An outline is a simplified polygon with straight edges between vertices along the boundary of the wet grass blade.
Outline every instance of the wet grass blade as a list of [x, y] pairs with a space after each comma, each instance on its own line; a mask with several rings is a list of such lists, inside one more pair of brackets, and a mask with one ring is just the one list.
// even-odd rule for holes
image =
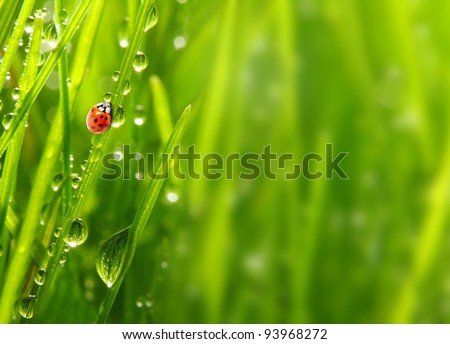
[[[133, 260], [136, 249], [140, 238], [149, 219], [165, 179], [165, 176], [152, 179], [146, 190], [135, 216], [134, 220], [129, 230], [123, 258], [118, 262], [121, 266], [119, 268], [120, 272], [116, 281], [113, 281], [112, 285], [108, 290], [107, 294], [101, 305], [97, 322], [100, 323], [105, 323], [117, 294], [119, 290], [125, 275]], [[167, 175], [167, 171], [169, 162], [169, 157], [173, 154], [174, 150], [180, 143], [188, 122], [191, 109], [190, 104], [184, 111], [177, 123], [171, 136], [162, 154], [157, 171], [157, 176]]]

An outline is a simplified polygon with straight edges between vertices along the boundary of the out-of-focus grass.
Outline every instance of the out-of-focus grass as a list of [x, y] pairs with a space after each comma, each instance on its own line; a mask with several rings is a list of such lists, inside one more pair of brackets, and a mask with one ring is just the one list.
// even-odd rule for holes
[[[194, 143], [197, 153], [260, 153], [268, 143], [276, 153], [294, 153], [298, 163], [306, 152], [325, 153], [325, 143], [333, 143], [333, 152], [350, 152], [341, 165], [350, 179], [287, 180], [279, 170], [276, 179], [239, 180], [240, 165], [234, 161], [234, 179], [167, 180], [110, 313], [109, 322], [170, 322], [281, 323], [448, 322], [450, 317], [449, 220], [450, 153], [449, 130], [449, 89], [447, 21], [450, 5], [421, 1], [330, 1], [182, 0], [178, 1], [158, 1], [159, 21], [155, 28], [147, 32], [141, 50], [150, 58], [148, 68], [131, 76], [131, 91], [122, 104], [128, 116], [124, 126], [112, 130], [106, 151], [122, 156], [127, 143], [135, 153], [159, 152], [164, 146], [160, 131], [165, 129], [155, 118], [154, 101], [149, 79], [156, 74], [165, 87], [173, 123], [186, 105], [192, 103], [192, 117], [181, 150]], [[95, 259], [100, 241], [130, 224], [149, 180], [137, 180], [138, 163], [135, 159], [124, 173], [129, 179], [101, 180], [99, 168], [80, 214], [91, 230], [87, 242], [69, 253], [67, 261], [59, 271], [43, 312], [31, 320], [35, 322], [94, 322], [106, 289], [95, 270]], [[92, 57], [72, 109], [71, 135], [74, 173], [81, 173], [80, 163], [89, 156], [91, 135], [85, 128], [85, 113], [113, 87], [112, 76], [125, 52], [118, 42], [126, 38], [138, 11], [134, 1], [107, 1], [98, 34], [89, 53]], [[31, 186], [40, 181], [37, 168], [59, 100], [58, 75], [53, 72], [31, 109], [17, 175], [17, 181], [6, 224], [19, 227], [25, 214]], [[12, 111], [14, 105], [10, 95], [22, 71], [23, 44], [11, 69], [11, 76], [0, 93], [4, 114]], [[0, 279], [2, 286], [10, 253], [6, 249], [0, 257]], [[50, 2], [36, 1], [35, 9], [48, 6], [47, 25], [53, 14]], [[12, 235], [3, 228], [1, 246], [7, 248]], [[74, 69], [74, 51], [68, 49], [69, 69]], [[177, 202], [169, 202], [168, 194], [178, 194]], [[76, 4], [69, 3], [68, 14], [72, 14]], [[45, 201], [53, 199], [50, 186]], [[72, 49], [81, 37], [75, 35]], [[324, 162], [315, 165], [323, 170]]]

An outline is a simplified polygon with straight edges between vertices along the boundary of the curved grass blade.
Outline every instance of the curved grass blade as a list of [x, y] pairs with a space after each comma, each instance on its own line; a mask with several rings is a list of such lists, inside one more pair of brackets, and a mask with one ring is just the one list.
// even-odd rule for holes
[[156, 76], [152, 76], [150, 79], [150, 85], [152, 89], [154, 98], [154, 109], [156, 122], [158, 126], [159, 131], [162, 142], [168, 142], [173, 128], [167, 95], [166, 91], [160, 79]]
[[[67, 211], [60, 236], [60, 238], [64, 238], [69, 231], [73, 221], [77, 216], [83, 203], [88, 190], [93, 180], [96, 168], [103, 155], [105, 145], [109, 137], [111, 131], [109, 130], [101, 135], [93, 135], [92, 140], [93, 147], [89, 156], [86, 168], [82, 174], [80, 183], [73, 196]], [[121, 103], [123, 97], [124, 91], [133, 70], [133, 62], [143, 38], [145, 25], [151, 9], [154, 4], [154, 0], [144, 0], [141, 5], [139, 13], [126, 51], [119, 70], [120, 74], [119, 78], [114, 86], [111, 104], [115, 110]], [[46, 283], [40, 288], [36, 297], [37, 301], [45, 295], [53, 279], [62, 254], [65, 246], [64, 240], [57, 240], [54, 252], [48, 263], [46, 275]], [[38, 313], [39, 302], [37, 302], [35, 312]]]
[[[25, 123], [29, 114], [25, 112], [23, 122], [14, 135], [8, 150], [5, 160], [5, 166], [4, 175], [2, 176], [0, 192], [0, 222], [3, 227], [9, 205], [9, 203], [15, 182], [17, 169], [25, 130]], [[19, 109], [21, 105], [21, 100], [31, 87], [37, 73], [41, 42], [41, 37], [44, 23], [42, 18], [36, 18], [33, 32], [31, 40], [29, 53], [27, 57], [26, 64], [23, 75], [19, 81], [20, 89], [20, 94], [16, 109]], [[11, 314], [9, 306], [12, 306], [5, 296], [0, 304], [0, 319], [5, 320]], [[20, 245], [24, 240], [23, 235], [19, 235], [17, 247], [13, 252], [13, 260], [19, 256], [24, 256]], [[7, 276], [16, 274], [13, 263], [8, 270]], [[23, 277], [18, 274], [18, 278]], [[14, 294], [18, 293], [16, 289]]]
[[[153, 178], [147, 188], [137, 211], [133, 222], [128, 232], [128, 236], [124, 254], [117, 280], [113, 282], [106, 295], [100, 307], [97, 323], [105, 323], [125, 275], [132, 262], [139, 240], [146, 225], [149, 219], [158, 196], [164, 182], [165, 178], [158, 178]], [[177, 123], [171, 136], [162, 154], [157, 171], [157, 176], [167, 175], [170, 154], [173, 154], [175, 148], [179, 145], [188, 123], [191, 108], [190, 104], [184, 111]]]
[[[10, 142], [18, 128], [26, 123], [26, 115], [35, 99], [40, 91], [62, 52], [78, 28], [92, 0], [84, 0], [79, 6], [74, 14], [57, 47], [42, 68], [34, 83], [30, 90], [24, 98], [22, 105], [17, 109], [16, 119], [12, 121], [10, 128], [4, 133], [0, 140], [0, 155], [2, 154]], [[33, 234], [35, 223], [24, 228], [28, 230], [22, 230], [18, 239], [16, 248], [7, 272], [0, 302], [0, 323], [4, 323], [9, 322], [13, 308], [21, 288], [27, 269], [30, 258], [30, 253], [34, 238]]]
[[8, 130], [4, 132], [0, 140], [0, 156], [3, 154], [10, 142], [14, 134], [21, 124], [25, 122], [24, 117], [40, 92], [46, 81], [56, 64], [59, 58], [69, 42], [77, 30], [92, 1], [93, 0], [83, 0], [78, 7], [62, 36], [57, 46], [44, 64], [32, 87], [23, 100], [22, 106], [18, 110], [17, 114], [12, 121]]
[[[20, 39], [22, 38], [25, 29], [25, 25], [28, 18], [34, 6], [35, 0], [25, 0], [20, 11], [17, 21], [7, 45], [8, 47], [2, 59], [2, 63], [0, 65], [0, 89], [2, 89], [5, 81], [6, 74], [9, 70], [14, 60], [14, 57], [18, 47]], [[0, 155], [2, 155], [4, 151], [0, 151]]]

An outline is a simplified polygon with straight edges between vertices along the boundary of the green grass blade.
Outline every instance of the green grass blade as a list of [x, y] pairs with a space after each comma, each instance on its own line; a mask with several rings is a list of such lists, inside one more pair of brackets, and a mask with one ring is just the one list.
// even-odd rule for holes
[[14, 20], [16, 19], [22, 4], [22, 1], [4, 1], [0, 9], [0, 24], [3, 29], [0, 32], [0, 47], [3, 47], [11, 33], [13, 26]]
[[[6, 74], [9, 70], [14, 60], [14, 57], [25, 29], [25, 25], [28, 18], [33, 8], [35, 0], [25, 0], [22, 7], [11, 37], [8, 41], [8, 47], [2, 59], [2, 63], [0, 65], [0, 89], [2, 89], [5, 81]], [[0, 155], [2, 155], [4, 151], [0, 151]]]
[[[1, 185], [1, 193], [0, 197], [1, 201], [0, 218], [1, 223], [3, 224], [8, 207], [16, 175], [25, 129], [25, 123], [29, 114], [25, 112], [25, 120], [16, 132], [7, 152], [5, 163], [5, 175], [2, 176]], [[23, 75], [19, 81], [20, 89], [21, 87], [17, 108], [20, 108], [20, 103], [24, 96], [30, 89], [37, 74], [41, 43], [41, 37], [43, 29], [43, 18], [36, 18], [35, 20], [31, 43], [26, 65]], [[26, 237], [20, 232], [17, 245], [13, 253], [13, 257], [6, 277], [20, 284], [25, 276], [15, 269], [19, 266], [24, 255], [24, 251], [30, 247], [29, 241], [34, 240], [33, 236]], [[6, 283], [0, 303], [0, 323], [8, 322], [11, 316], [13, 304], [17, 296], [18, 288], [12, 289], [7, 289], [8, 282]], [[25, 260], [22, 265], [25, 271], [28, 260]]]
[[[59, 107], [63, 125], [63, 134], [62, 145], [63, 143], [62, 157], [63, 173], [65, 176], [69, 176], [71, 172], [70, 163], [71, 165], [70, 158], [71, 153], [70, 138], [71, 129], [70, 122], [69, 93], [68, 78], [69, 80], [68, 64], [67, 53], [65, 49], [62, 53], [58, 63], [59, 75], [60, 105]], [[65, 0], [55, 0], [55, 13], [56, 25], [59, 38], [62, 33], [64, 28], [61, 14], [65, 7]], [[71, 196], [72, 189], [70, 183], [67, 183], [63, 190], [62, 197], [62, 211], [64, 215], [66, 213]]]
[[[103, 134], [92, 136], [93, 147], [88, 159], [87, 165], [81, 177], [81, 181], [75, 192], [66, 214], [63, 224], [63, 228], [54, 248], [54, 253], [48, 263], [46, 275], [46, 282], [38, 292], [37, 299], [43, 298], [53, 280], [61, 256], [65, 247], [65, 243], [63, 239], [69, 231], [73, 221], [77, 217], [81, 207], [85, 199], [87, 192], [91, 186], [96, 168], [102, 157], [106, 143], [109, 137], [111, 131], [109, 130]], [[119, 78], [113, 88], [113, 94], [111, 104], [115, 110], [121, 103], [126, 85], [131, 75], [133, 68], [133, 61], [141, 43], [144, 35], [144, 30], [148, 15], [154, 3], [154, 0], [147, 0], [142, 3], [130, 40], [129, 45], [121, 64]]]
[[[117, 294], [119, 290], [125, 275], [133, 260], [138, 243], [148, 221], [165, 179], [163, 178], [153, 178], [147, 188], [137, 211], [133, 222], [129, 230], [128, 237], [125, 249], [123, 261], [118, 277], [114, 284], [108, 289], [107, 294], [101, 305], [97, 322], [100, 323], [105, 323]], [[169, 157], [174, 151], [175, 147], [179, 145], [188, 123], [191, 108], [190, 104], [184, 111], [177, 123], [171, 136], [165, 148], [157, 170], [157, 175], [163, 175], [167, 170], [169, 161], [163, 157]]]
[[33, 85], [33, 86], [24, 99], [22, 105], [14, 119], [11, 123], [9, 130], [5, 131], [0, 139], [0, 156], [3, 154], [15, 132], [21, 124], [25, 122], [24, 118], [26, 113], [27, 113], [44, 85], [62, 53], [65, 49], [73, 36], [78, 29], [80, 24], [90, 5], [93, 0], [83, 0], [78, 7], [70, 21], [56, 48], [55, 49], [44, 64]]
[[173, 128], [170, 111], [168, 97], [165, 89], [160, 79], [156, 76], [152, 76], [150, 79], [150, 85], [152, 89], [154, 98], [154, 109], [156, 124], [157, 122], [159, 132], [162, 142], [168, 142]]

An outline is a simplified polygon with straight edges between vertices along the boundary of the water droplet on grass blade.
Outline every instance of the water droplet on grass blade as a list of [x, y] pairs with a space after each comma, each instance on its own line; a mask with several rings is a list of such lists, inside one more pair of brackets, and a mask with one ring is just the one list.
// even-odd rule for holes
[[83, 171], [86, 170], [88, 164], [88, 160], [84, 160], [83, 162], [82, 160], [81, 167], [81, 168]]
[[40, 66], [45, 62], [46, 58], [45, 54], [43, 52], [39, 52], [38, 66]]
[[115, 283], [121, 270], [128, 236], [129, 228], [127, 228], [115, 234], [114, 234], [101, 243], [95, 262], [97, 271], [100, 277], [107, 286], [110, 287]]
[[54, 233], [53, 233], [56, 238], [58, 238], [60, 236], [62, 229], [62, 227], [57, 227], [56, 229], [55, 227]]
[[71, 78], [67, 78], [66, 82], [68, 87], [70, 87], [72, 83], [72, 82]]
[[14, 117], [14, 113], [9, 113], [4, 115], [2, 120], [2, 124], [5, 129], [5, 130], [9, 129], [11, 123]]
[[104, 101], [109, 102], [110, 102], [112, 98], [112, 94], [111, 92], [107, 92], [104, 97]]
[[72, 180], [72, 187], [73, 189], [77, 189], [81, 181], [81, 177], [77, 176], [78, 177], [74, 177]]
[[46, 270], [44, 269], [40, 269], [36, 271], [34, 278], [35, 283], [38, 285], [43, 285], [44, 283], [45, 278], [45, 274]]
[[72, 248], [80, 245], [84, 243], [86, 240], [88, 236], [88, 228], [87, 226], [82, 219], [74, 219], [69, 230], [69, 231], [64, 239], [65, 242]]
[[58, 43], [58, 36], [56, 26], [54, 23], [50, 23], [45, 30], [44, 36], [47, 43], [51, 48], [56, 48], [56, 47]]
[[52, 188], [55, 192], [59, 190], [64, 179], [64, 177], [62, 173], [59, 173], [55, 175], [52, 180], [51, 185]]
[[67, 11], [65, 9], [61, 9], [59, 13], [60, 18], [62, 22], [66, 20], [68, 16]]
[[56, 244], [55, 243], [51, 243], [48, 247], [47, 249], [47, 253], [50, 257], [53, 256]]
[[22, 317], [29, 319], [33, 317], [34, 313], [34, 309], [36, 301], [36, 297], [33, 295], [29, 295], [21, 300], [20, 302], [19, 311]]
[[40, 224], [43, 225], [44, 225], [48, 217], [48, 211], [50, 208], [50, 203], [45, 203], [47, 204], [44, 204], [41, 210]]
[[67, 256], [65, 252], [64, 251], [61, 255], [61, 256], [59, 261], [60, 265], [64, 265], [67, 260]]
[[20, 89], [17, 87], [13, 89], [11, 93], [12, 98], [17, 101], [19, 98], [20, 93]]
[[125, 17], [123, 21], [120, 24], [118, 28], [118, 33], [119, 43], [120, 47], [124, 48], [128, 47], [129, 42], [128, 23], [129, 20], [128, 17]]
[[5, 76], [5, 80], [9, 81], [11, 79], [11, 75], [10, 72], [7, 72]]
[[112, 76], [113, 80], [117, 82], [119, 78], [120, 74], [120, 71], [115, 71]]
[[140, 52], [138, 52], [134, 59], [133, 63], [133, 67], [135, 71], [139, 73], [140, 72], [144, 70], [145, 70], [148, 65], [148, 59], [144, 53]]
[[3, 108], [3, 102], [0, 98], [0, 112]]
[[145, 28], [145, 32], [152, 28], [157, 24], [159, 17], [157, 6], [154, 4], [151, 9], [148, 17], [147, 20]]
[[131, 89], [131, 84], [129, 80], [127, 82], [126, 80], [125, 86], [123, 91], [123, 95], [126, 95], [130, 93]]
[[39, 18], [43, 18], [47, 15], [48, 11], [45, 7], [41, 9], [37, 9], [35, 12], [35, 17]]
[[119, 106], [115, 112], [113, 117], [112, 126], [115, 128], [117, 128], [121, 126], [125, 123], [126, 117], [125, 111], [124, 110], [122, 106]]
[[25, 31], [27, 34], [31, 34], [33, 32], [34, 26], [34, 18], [33, 16], [29, 16], [25, 23]]

